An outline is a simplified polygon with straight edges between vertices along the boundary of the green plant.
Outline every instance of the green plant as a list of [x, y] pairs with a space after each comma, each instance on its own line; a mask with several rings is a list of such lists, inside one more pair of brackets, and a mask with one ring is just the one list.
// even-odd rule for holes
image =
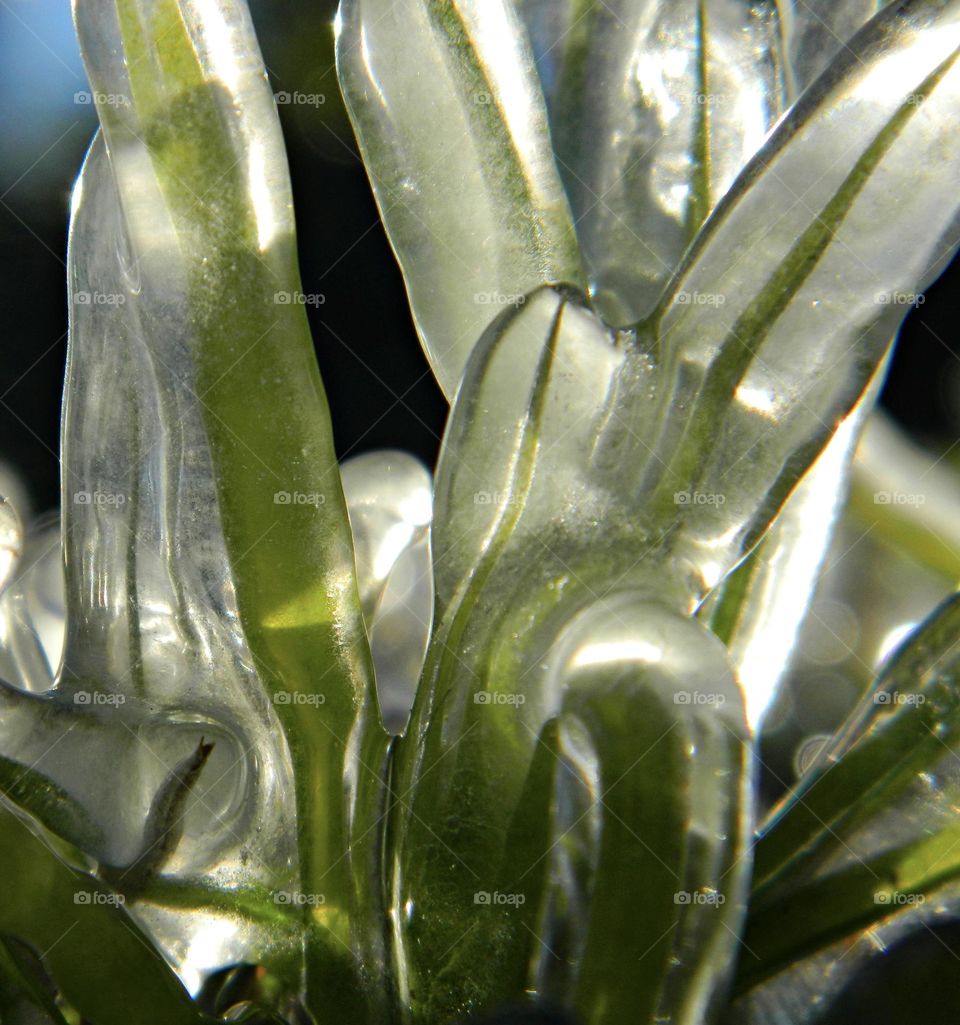
[[[584, 1022], [822, 1021], [840, 988], [887, 945], [956, 908], [956, 601], [947, 601], [885, 667], [856, 712], [755, 835], [755, 728], [811, 593], [852, 455], [905, 304], [934, 277], [957, 245], [957, 147], [948, 126], [959, 105], [960, 2], [912, 0], [874, 14], [874, 5], [425, 0], [344, 0], [337, 54], [344, 92], [431, 365], [453, 404], [436, 477], [433, 517], [433, 622], [407, 731], [393, 739], [381, 723], [371, 645], [398, 560], [426, 547], [428, 481], [398, 455], [352, 470], [350, 519], [303, 305], [280, 129], [246, 9], [239, 0], [76, 0], [76, 23], [101, 122], [75, 191], [70, 245], [71, 343], [64, 409], [62, 542], [66, 573], [66, 642], [53, 682], [16, 578], [3, 599], [26, 616], [8, 633], [5, 655], [21, 682], [1, 688], [0, 1017], [11, 1022], [412, 1022], [432, 1025], [522, 1000], [573, 1008]], [[392, 657], [418, 667], [426, 635], [413, 619]], [[847, 40], [831, 61], [826, 36]]]

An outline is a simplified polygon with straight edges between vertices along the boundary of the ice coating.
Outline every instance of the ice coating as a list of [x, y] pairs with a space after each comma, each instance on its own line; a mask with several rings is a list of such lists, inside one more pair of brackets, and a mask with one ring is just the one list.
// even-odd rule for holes
[[414, 699], [431, 627], [433, 607], [433, 581], [429, 531], [432, 517], [433, 490], [431, 473], [416, 458], [402, 451], [378, 451], [351, 458], [342, 467], [343, 486], [354, 537], [360, 596], [376, 670], [379, 701], [384, 721], [393, 732], [402, 731]]

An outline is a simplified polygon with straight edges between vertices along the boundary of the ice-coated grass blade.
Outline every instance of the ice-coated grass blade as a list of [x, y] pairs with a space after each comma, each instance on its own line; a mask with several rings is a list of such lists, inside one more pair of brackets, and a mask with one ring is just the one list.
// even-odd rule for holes
[[[31, 706], [35, 718], [65, 735], [79, 692], [97, 695], [98, 747], [152, 767], [154, 786], [205, 736], [215, 747], [199, 777], [191, 831], [232, 850], [236, 879], [307, 896], [285, 908], [306, 927], [307, 993], [319, 1008], [331, 1004], [362, 1022], [382, 995], [375, 838], [387, 737], [380, 728], [355, 580], [351, 543], [323, 391], [299, 294], [290, 193], [279, 127], [245, 4], [122, 0], [108, 5], [77, 0], [74, 14], [106, 144], [95, 144], [79, 191], [71, 247], [73, 313], [64, 441], [64, 520], [68, 605], [66, 667], [57, 693]], [[197, 880], [186, 838], [168, 872], [175, 878]], [[257, 801], [237, 800], [237, 776], [255, 789]], [[198, 829], [204, 814], [216, 828]]]
[[81, 850], [90, 851], [101, 850], [104, 845], [100, 827], [93, 821], [84, 806], [65, 791], [35, 770], [0, 755], [0, 792], [13, 803], [28, 813], [45, 827], [60, 837], [67, 838]]
[[[478, 346], [449, 422], [437, 475], [434, 537], [438, 624], [448, 620], [492, 579], [502, 580], [507, 588], [517, 583], [507, 574], [508, 553], [521, 550], [537, 537], [544, 539], [537, 558], [544, 579], [568, 566], [593, 577], [597, 587], [613, 583], [645, 553], [653, 527], [631, 499], [630, 477], [615, 465], [605, 439], [621, 425], [619, 380], [640, 390], [650, 381], [649, 366], [634, 358], [629, 344], [620, 345], [579, 295], [548, 287], [526, 297], [517, 311], [502, 315]], [[595, 528], [602, 513], [606, 522], [602, 532]]]
[[[782, 509], [763, 542], [713, 596], [700, 614], [708, 616], [727, 645], [746, 696], [749, 722], [756, 728], [777, 692], [807, 610], [808, 603], [850, 487], [850, 467], [856, 442], [872, 409], [887, 369], [883, 366], [873, 375], [875, 380]], [[782, 36], [779, 63], [786, 81], [787, 98], [791, 103], [821, 73], [882, 4], [869, 0], [822, 3], [784, 0], [778, 4]]]
[[401, 733], [409, 715], [421, 672], [432, 620], [433, 582], [430, 536], [433, 493], [431, 472], [415, 457], [398, 449], [365, 453], [348, 460], [340, 467], [356, 552], [358, 586], [376, 670], [378, 696], [385, 725], [393, 732]]
[[[220, 940], [204, 957], [259, 957], [288, 990], [301, 987], [293, 908], [276, 908], [271, 891], [291, 888], [296, 871], [295, 812], [278, 795], [291, 786], [286, 748], [237, 623], [205, 445], [196, 407], [176, 396], [175, 375], [162, 360], [177, 361], [175, 337], [168, 354], [144, 328], [153, 293], [150, 282], [140, 282], [102, 137], [96, 138], [74, 195], [70, 248], [71, 337], [64, 421], [64, 523], [69, 619], [66, 660], [52, 690], [34, 694], [2, 686], [3, 748], [11, 763], [2, 778], [3, 793], [46, 825], [50, 843], [68, 842], [98, 864], [190, 986], [210, 964], [182, 957], [194, 936], [215, 927]], [[217, 900], [214, 880], [243, 892], [258, 888], [263, 909]], [[214, 752], [186, 787], [178, 776], [203, 738]], [[164, 792], [182, 795], [165, 814], [161, 832], [150, 835]], [[199, 896], [191, 905], [166, 900], [170, 882]]]
[[[538, 748], [529, 780], [535, 781], [546, 760], [553, 787], [528, 787], [506, 855], [513, 873], [544, 882], [525, 919], [531, 967], [525, 988], [550, 1002], [571, 1004], [586, 1023], [668, 1020], [693, 1023], [708, 1020], [726, 997], [748, 885], [751, 818], [750, 757], [741, 699], [721, 646], [702, 629], [652, 603], [626, 597], [590, 608], [564, 631], [553, 654], [563, 690], [562, 711], [546, 730], [554, 735]], [[538, 811], [548, 819], [544, 833], [530, 832]]]
[[873, 409], [887, 368], [880, 366], [871, 385], [786, 502], [763, 541], [698, 610], [698, 617], [706, 621], [726, 646], [745, 697], [748, 723], [758, 731], [764, 715], [776, 697], [778, 685], [787, 671], [804, 618], [848, 494], [851, 462], [866, 420]]
[[566, 198], [554, 163], [543, 100], [525, 33], [509, 0], [343, 0], [338, 16], [337, 71], [387, 231], [404, 273], [413, 314], [433, 370], [446, 395], [452, 399], [471, 349], [498, 312], [544, 282], [581, 282], [579, 249]]
[[[853, 840], [852, 832], [878, 812], [888, 813], [892, 804], [913, 791], [919, 774], [933, 770], [960, 738], [960, 695], [956, 694], [955, 678], [960, 662], [960, 600], [956, 596], [943, 605], [901, 648], [836, 737], [773, 813], [758, 845], [754, 885], [759, 897], [776, 892], [785, 884], [791, 888]], [[900, 845], [896, 834], [876, 838], [883, 846]], [[917, 825], [905, 823], [901, 832], [914, 833]]]
[[943, 266], [957, 242], [957, 193], [954, 186], [960, 166], [960, 149], [942, 129], [960, 106], [960, 70], [955, 66], [960, 36], [960, 4], [914, 0], [881, 13], [850, 44], [830, 70], [797, 103], [710, 218], [652, 320], [641, 327], [661, 372], [652, 423], [663, 425], [647, 472], [653, 510], [668, 512], [683, 488], [698, 505], [671, 543], [677, 556], [698, 567], [705, 585], [713, 584], [718, 537], [732, 550], [750, 548], [842, 418], [857, 400], [907, 309], [904, 296], [918, 292]]
[[16, 882], [6, 887], [0, 907], [0, 933], [16, 937], [39, 955], [60, 992], [84, 1018], [99, 1025], [119, 1025], [134, 1019], [147, 1025], [201, 1025], [209, 1020], [195, 1011], [186, 992], [122, 907], [122, 898], [91, 877], [68, 867], [33, 833], [26, 818], [16, 815], [5, 806], [0, 806], [0, 864], [5, 879]]
[[[739, 989], [760, 1007], [791, 992], [802, 1002], [826, 1006], [855, 971], [891, 940], [940, 917], [957, 915], [960, 834], [954, 809], [960, 793], [956, 753], [960, 744], [960, 702], [956, 688], [960, 639], [960, 601], [956, 596], [948, 601], [902, 646], [838, 734], [772, 814], [757, 843], [754, 888], [745, 943], [750, 952], [741, 959]], [[838, 948], [852, 952], [816, 997], [806, 988], [818, 965], [836, 957]]]
[[444, 748], [434, 742], [413, 799], [407, 804], [395, 884], [397, 957], [410, 1022], [434, 1022], [508, 1001], [523, 991], [548, 1004], [574, 1007], [587, 1025], [607, 1025], [664, 1018], [694, 1025], [719, 1006], [729, 981], [749, 878], [750, 771], [742, 702], [721, 645], [704, 628], [642, 595], [625, 594], [596, 602], [572, 617], [543, 658], [548, 678], [521, 691], [535, 707], [549, 704], [537, 734], [525, 703], [498, 704], [509, 693], [491, 689], [458, 739]]
[[[660, 996], [654, 980], [675, 948], [642, 931], [654, 955], [614, 1008], [614, 976], [627, 970], [617, 959], [629, 930], [605, 878], [625, 879], [647, 855], [632, 846], [641, 815], [645, 839], [659, 822], [663, 863], [687, 857], [666, 849], [702, 832], [703, 846], [689, 856], [693, 879], [699, 857], [739, 860], [745, 845], [742, 705], [718, 643], [682, 616], [691, 603], [681, 581], [658, 560], [663, 548], [635, 508], [610, 436], [626, 386], [642, 388], [643, 360], [615, 339], [578, 297], [547, 288], [528, 297], [519, 312], [501, 318], [475, 352], [453, 411], [438, 471], [435, 530], [437, 596], [436, 627], [410, 727], [397, 749], [390, 872], [398, 980], [413, 1021], [431, 1021], [504, 999], [521, 987], [579, 1005], [593, 1022], [620, 1022], [632, 1000], [695, 1016], [721, 984], [713, 966], [700, 979], [681, 970]], [[661, 804], [645, 790], [652, 782], [627, 756], [642, 709], [676, 735], [665, 747], [676, 755]], [[555, 821], [557, 801], [573, 802], [587, 867], [580, 909], [568, 908], [550, 881], [568, 838]], [[580, 733], [602, 783], [567, 784], [543, 750]], [[621, 893], [637, 922], [648, 913], [666, 929], [679, 921], [675, 893], [651, 882], [651, 893]], [[568, 949], [566, 970], [548, 962], [525, 979], [519, 966], [541, 955], [533, 936], [538, 929], [557, 933]], [[698, 702], [722, 690], [723, 696], [688, 709], [666, 698], [662, 720], [649, 709], [648, 676]], [[703, 807], [693, 795], [717, 785], [711, 805], [726, 825], [693, 826]], [[686, 730], [696, 732], [703, 758], [684, 761]], [[470, 912], [478, 894], [505, 893], [504, 903]], [[734, 895], [742, 891], [744, 862], [725, 880]], [[572, 651], [571, 631], [589, 614], [590, 629]], [[603, 944], [604, 921], [624, 941]], [[510, 900], [519, 893], [531, 906], [519, 914]], [[619, 716], [633, 725], [621, 736], [614, 727]], [[591, 678], [598, 684], [597, 707], [588, 696]], [[684, 651], [705, 656], [700, 671]], [[728, 720], [715, 707], [729, 699]]]
[[769, 127], [784, 108], [785, 98], [777, 9], [772, 0], [755, 3], [726, 0], [524, 0], [518, 5], [530, 31], [547, 100], [558, 166], [569, 194], [597, 307], [611, 325], [626, 325], [649, 313], [699, 227], [764, 139]]
[[[752, 5], [725, 2], [605, 4], [575, 0], [526, 0], [518, 5], [530, 33], [548, 105], [559, 164], [578, 217], [578, 230], [589, 262], [598, 305], [610, 321], [622, 323], [650, 309], [695, 232], [763, 140], [768, 125], [813, 77], [812, 57], [821, 71], [828, 57], [875, 12], [876, 3], [851, 0], [821, 10], [791, 3]], [[764, 633], [776, 632], [778, 653], [787, 658], [843, 495], [854, 434], [852, 429], [836, 440], [780, 517], [763, 547], [727, 586], [720, 625], [747, 677], [751, 721], [755, 723], [776, 687], [779, 672], [759, 650]], [[863, 420], [873, 398], [862, 400]], [[732, 638], [733, 619], [738, 622], [736, 641]], [[792, 57], [803, 70], [793, 74]]]

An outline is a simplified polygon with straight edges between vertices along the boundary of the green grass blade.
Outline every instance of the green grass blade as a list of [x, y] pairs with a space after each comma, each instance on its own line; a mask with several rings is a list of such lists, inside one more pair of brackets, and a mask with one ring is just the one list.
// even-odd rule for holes
[[[634, 775], [628, 753], [639, 736], [654, 740], [637, 721], [688, 723], [680, 702], [656, 711], [655, 684], [708, 692], [727, 680], [733, 722], [740, 702], [715, 640], [682, 617], [689, 604], [678, 575], [658, 561], [656, 541], [643, 534], [616, 445], [603, 446], [623, 428], [618, 421], [641, 375], [633, 352], [613, 338], [577, 297], [546, 288], [528, 297], [521, 311], [502, 319], [477, 350], [459, 393], [438, 471], [434, 538], [437, 570], [437, 625], [410, 727], [397, 749], [389, 865], [394, 906], [408, 909], [394, 929], [398, 978], [413, 1021], [434, 1021], [545, 983], [518, 976], [521, 964], [538, 955], [537, 928], [549, 948], [553, 931], [564, 936], [573, 960], [555, 973], [551, 995], [584, 1008], [591, 1021], [619, 1022], [631, 1002], [674, 1008], [706, 999], [718, 983], [711, 967], [698, 982], [679, 974], [676, 985], [661, 978], [662, 961], [673, 948], [654, 934], [631, 932], [612, 888], [648, 857], [629, 835], [644, 814], [643, 835], [661, 823], [664, 862], [677, 860], [668, 845], [683, 847], [692, 812], [673, 789], [679, 826], [666, 803], [651, 800], [649, 788], [664, 781], [646, 765]], [[586, 919], [559, 910], [557, 922], [539, 927], [541, 909], [564, 903], [556, 891], [544, 896], [542, 875], [565, 827], [550, 824], [553, 761], [542, 753], [559, 731], [580, 729], [582, 720], [612, 799], [606, 804], [576, 785], [566, 798], [603, 823], [600, 838], [590, 833], [583, 842], [592, 854], [617, 866], [586, 883]], [[565, 679], [566, 637], [589, 611], [596, 651], [661, 652], [667, 667], [645, 667], [625, 653], [621, 664]], [[685, 763], [685, 725], [668, 745], [679, 791], [720, 788], [733, 802], [744, 777], [740, 762], [709, 776], [710, 759]], [[673, 893], [658, 885], [623, 902], [649, 911], [665, 931], [678, 914]], [[656, 953], [639, 976], [614, 997], [612, 980], [642, 937]], [[511, 904], [471, 913], [475, 895], [514, 887], [529, 903], [519, 915]], [[726, 742], [743, 732], [697, 736], [705, 749], [727, 752]], [[719, 829], [742, 854], [742, 805], [734, 828]], [[595, 677], [611, 689], [594, 708], [587, 680]], [[694, 709], [707, 722], [721, 717], [713, 705]], [[617, 933], [617, 943], [603, 942], [604, 923]], [[704, 654], [701, 671], [682, 651]], [[592, 929], [588, 947], [577, 953], [577, 944]]]
[[960, 107], [960, 3], [915, 0], [891, 7], [872, 20], [778, 126], [707, 222], [651, 321], [639, 326], [661, 375], [648, 432], [658, 441], [646, 459], [649, 500], [656, 515], [672, 519], [678, 491], [705, 497], [671, 541], [677, 557], [700, 565], [705, 588], [713, 585], [723, 560], [702, 549], [703, 539], [723, 537], [735, 554], [749, 550], [867, 386], [908, 308], [908, 295], [918, 293], [943, 268], [958, 240], [957, 176], [960, 171], [960, 149], [943, 129]]
[[764, 715], [777, 696], [779, 684], [787, 672], [811, 598], [841, 516], [849, 488], [851, 463], [865, 423], [872, 410], [885, 374], [882, 366], [862, 399], [837, 430], [832, 439], [784, 505], [764, 539], [698, 610], [698, 617], [706, 621], [727, 647], [746, 698], [748, 722], [758, 730]]
[[574, 226], [554, 163], [543, 100], [525, 33], [510, 3], [503, 0], [343, 0], [338, 17], [338, 74], [385, 225], [404, 274], [413, 314], [433, 370], [448, 399], [454, 395], [468, 357], [486, 327], [501, 310], [544, 282], [581, 282], [580, 257]]
[[[308, 992], [320, 1007], [332, 1002], [364, 1020], [383, 990], [367, 983], [381, 971], [381, 906], [376, 881], [376, 842], [386, 738], [379, 725], [370, 661], [356, 592], [352, 547], [325, 400], [306, 320], [297, 268], [291, 199], [279, 127], [245, 4], [229, 2], [197, 5], [124, 1], [106, 5], [77, 1], [76, 20], [117, 189], [129, 259], [122, 272], [138, 277], [122, 315], [134, 318], [135, 357], [150, 369], [130, 377], [137, 387], [157, 386], [132, 404], [144, 416], [125, 461], [135, 469], [160, 440], [163, 488], [136, 494], [135, 509], [160, 518], [167, 530], [194, 529], [204, 541], [194, 556], [223, 554], [230, 573], [223, 587], [237, 614], [226, 642], [241, 655], [247, 646], [258, 682], [242, 679], [243, 702], [255, 708], [240, 721], [256, 724], [258, 743], [286, 748], [294, 772], [300, 891], [325, 898], [301, 909], [307, 934]], [[203, 592], [188, 591], [173, 602], [190, 650], [203, 654], [211, 608]], [[195, 571], [184, 571], [179, 551], [162, 531], [153, 562], [166, 560], [175, 581], [196, 585]], [[94, 475], [104, 463], [66, 435], [67, 462]], [[128, 575], [146, 572], [148, 563], [134, 545]], [[80, 579], [68, 556], [74, 596]], [[149, 641], [141, 623], [131, 633]]]
[[960, 705], [956, 685], [960, 653], [960, 597], [947, 601], [900, 649], [833, 741], [771, 815], [756, 846], [754, 887], [745, 942], [750, 953], [742, 958], [738, 988], [747, 994], [767, 981], [775, 992], [794, 969], [833, 955], [838, 944], [859, 951], [838, 974], [832, 993], [868, 955], [859, 939], [893, 926], [899, 935], [922, 927], [922, 921], [956, 907], [960, 837], [953, 808], [960, 795], [956, 753], [960, 745]]
[[0, 931], [29, 944], [39, 954], [64, 998], [88, 1020], [99, 1025], [120, 1025], [134, 1020], [149, 1025], [203, 1025], [208, 1019], [196, 1012], [185, 990], [126, 912], [116, 894], [92, 878], [66, 866], [32, 831], [27, 820], [4, 807], [0, 807], [0, 854], [3, 878], [14, 883], [6, 887], [0, 906]]
[[750, 157], [759, 149], [769, 128], [785, 108], [777, 8], [773, 2], [733, 3], [699, 0], [522, 0], [518, 6], [530, 32], [547, 101], [558, 166], [569, 194], [590, 277], [591, 292], [607, 322], [621, 327], [649, 314], [694, 235]]

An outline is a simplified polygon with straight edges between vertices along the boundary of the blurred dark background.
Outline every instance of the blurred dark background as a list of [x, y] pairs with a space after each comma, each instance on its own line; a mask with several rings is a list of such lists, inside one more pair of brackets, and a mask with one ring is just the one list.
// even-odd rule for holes
[[[274, 90], [323, 95], [324, 103], [280, 106], [294, 187], [304, 292], [325, 294], [325, 305], [309, 308], [317, 352], [333, 413], [337, 447], [342, 458], [385, 445], [406, 448], [433, 464], [447, 408], [427, 368], [410, 321], [401, 278], [384, 234], [340, 99], [333, 64], [333, 0], [305, 4], [284, 0], [253, 0], [254, 17]], [[66, 343], [65, 254], [69, 191], [96, 123], [93, 107], [84, 101], [87, 86], [73, 37], [68, 0], [6, 0], [0, 6], [0, 304], [3, 329], [0, 365], [0, 457], [18, 470], [32, 493], [34, 512], [50, 508], [57, 502], [59, 409]], [[910, 316], [884, 397], [888, 410], [926, 442], [942, 450], [960, 435], [960, 344], [957, 331], [960, 270], [956, 263]]]

